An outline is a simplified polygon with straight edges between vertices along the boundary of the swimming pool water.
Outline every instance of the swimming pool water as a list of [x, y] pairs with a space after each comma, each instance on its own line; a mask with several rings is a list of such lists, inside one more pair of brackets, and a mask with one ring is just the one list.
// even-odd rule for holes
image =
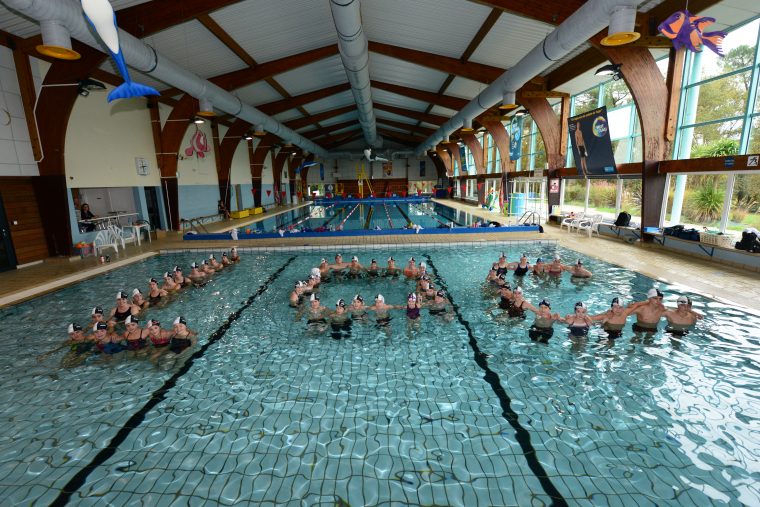
[[453, 222], [453, 226], [468, 227], [481, 218], [438, 203], [428, 202], [411, 202], [400, 200], [372, 200], [361, 203], [351, 202], [347, 203], [337, 202], [332, 204], [307, 206], [273, 216], [252, 224], [247, 227], [253, 231], [266, 232], [275, 232], [295, 225], [311, 229], [340, 227], [344, 230], [381, 229], [385, 230], [403, 228], [411, 222], [426, 228], [449, 227]]
[[[310, 505], [343, 501], [351, 505], [435, 504], [442, 505], [606, 504], [751, 505], [760, 503], [757, 387], [758, 317], [687, 292], [706, 316], [694, 332], [679, 340], [661, 332], [649, 338], [636, 337], [628, 326], [623, 337], [611, 342], [595, 332], [586, 339], [572, 339], [558, 327], [548, 345], [536, 344], [526, 336], [531, 321], [505, 321], [489, 310], [495, 300], [483, 293], [482, 279], [502, 248], [461, 247], [356, 251], [362, 263], [394, 256], [401, 265], [412, 255], [428, 262], [456, 305], [457, 317], [449, 323], [423, 313], [421, 329], [409, 328], [400, 310], [387, 331], [370, 323], [353, 325], [350, 339], [338, 340], [309, 331], [286, 304], [291, 285], [330, 252], [244, 253], [242, 262], [204, 287], [187, 291], [165, 308], [147, 310], [147, 318], [159, 317], [165, 327], [180, 313], [199, 334], [199, 350], [189, 367], [128, 357], [92, 358], [79, 367], [61, 368], [64, 351], [38, 363], [36, 357], [63, 341], [67, 321], [85, 322], [93, 305], [109, 306], [117, 290], [201, 258], [201, 254], [163, 255], [0, 312], [4, 350], [0, 371], [0, 485], [9, 504], [53, 502], [65, 485], [74, 486], [70, 503], [89, 505], [240, 503]], [[605, 310], [614, 294], [642, 300], [653, 280], [585, 257], [595, 277], [586, 282], [523, 280], [526, 298], [535, 303], [546, 296], [561, 314], [570, 313], [576, 300], [588, 302], [591, 314]], [[325, 283], [321, 301], [328, 307], [359, 292], [369, 301], [379, 291], [390, 303], [403, 304], [412, 285], [402, 280], [368, 279]], [[513, 260], [525, 249], [531, 258], [554, 254], [554, 246], [525, 245], [503, 248]], [[671, 307], [683, 288], [657, 283]], [[174, 381], [158, 400], [154, 395], [169, 380]], [[559, 250], [568, 263], [577, 254]]]

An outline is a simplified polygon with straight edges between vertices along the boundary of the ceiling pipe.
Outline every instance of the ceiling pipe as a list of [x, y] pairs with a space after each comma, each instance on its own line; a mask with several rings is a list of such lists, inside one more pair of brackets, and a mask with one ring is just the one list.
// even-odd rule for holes
[[372, 101], [369, 71], [369, 59], [368, 42], [361, 23], [361, 6], [359, 0], [330, 0], [330, 6], [338, 37], [338, 45], [342, 62], [345, 69], [358, 110], [359, 120], [365, 139], [369, 146], [378, 148], [382, 146], [381, 138], [377, 135], [376, 122]]
[[[267, 131], [289, 142], [320, 156], [327, 156], [327, 151], [255, 108], [245, 104], [237, 97], [208, 81], [201, 78], [159, 54], [151, 47], [145, 44], [120, 28], [119, 33], [120, 47], [129, 66], [183, 91], [191, 96], [209, 101], [217, 109], [228, 113], [254, 125], [260, 125]], [[30, 18], [42, 23], [53, 20], [65, 27], [74, 38], [102, 52], [105, 48], [100, 40], [95, 38], [84, 18], [80, 1], [76, 0], [1, 0], [8, 7]]]
[[[627, 33], [634, 31], [635, 16], [630, 16], [631, 9], [636, 10], [639, 2], [635, 0], [589, 0], [579, 8], [515, 65], [505, 72], [417, 147], [414, 151], [419, 155], [424, 153], [427, 147], [439, 144], [443, 139], [461, 126], [471, 127], [472, 120], [502, 100], [507, 92], [518, 90], [531, 79], [542, 72], [600, 31], [609, 26], [610, 32], [617, 31]], [[614, 32], [607, 37], [614, 37]], [[623, 20], [629, 25], [624, 26]]]

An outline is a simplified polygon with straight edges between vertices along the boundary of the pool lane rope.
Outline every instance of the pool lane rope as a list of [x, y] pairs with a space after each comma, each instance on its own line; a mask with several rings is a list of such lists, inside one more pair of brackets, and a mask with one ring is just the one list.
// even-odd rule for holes
[[[310, 212], [304, 219], [300, 220], [297, 222], [288, 226], [288, 229], [292, 229], [297, 227], [301, 224], [313, 218]], [[324, 210], [325, 211], [335, 206], [335, 204], [332, 204], [332, 205], [325, 207]]]
[[436, 268], [429, 255], [425, 255], [426, 262], [431, 271], [435, 276], [437, 281], [445, 291], [456, 315], [457, 319], [467, 331], [469, 338], [469, 344], [473, 351], [475, 363], [485, 372], [484, 378], [491, 387], [499, 400], [504, 419], [511, 425], [515, 432], [515, 437], [522, 450], [529, 467], [539, 481], [545, 492], [552, 498], [552, 505], [561, 506], [566, 506], [567, 502], [548, 476], [546, 471], [538, 459], [535, 449], [532, 444], [529, 431], [520, 424], [518, 414], [511, 408], [511, 399], [501, 384], [499, 375], [490, 368], [487, 361], [488, 356], [480, 350], [477, 339], [468, 322], [463, 316], [459, 307], [454, 301], [452, 294], [438, 273]]
[[393, 229], [393, 225], [388, 208], [387, 203], [383, 203], [386, 214], [388, 221], [390, 230], [391, 229]]
[[203, 357], [209, 347], [219, 341], [226, 333], [234, 322], [239, 319], [243, 311], [250, 307], [257, 298], [262, 295], [290, 264], [295, 260], [296, 256], [292, 256], [260, 286], [258, 290], [246, 300], [240, 308], [229, 316], [216, 331], [210, 335], [208, 341], [190, 356], [178, 371], [165, 381], [163, 385], [153, 392], [150, 398], [143, 407], [128, 420], [105, 447], [95, 456], [93, 460], [69, 480], [58, 496], [50, 505], [55, 506], [64, 506], [70, 501], [72, 495], [82, 487], [91, 473], [114, 455], [119, 447], [126, 439], [133, 430], [138, 428], [143, 422], [147, 413], [166, 398], [169, 391], [175, 387], [179, 379], [189, 371], [196, 359]]
[[338, 229], [342, 229], [343, 226], [346, 222], [357, 209], [359, 208], [360, 204], [357, 204], [348, 214], [338, 226]]

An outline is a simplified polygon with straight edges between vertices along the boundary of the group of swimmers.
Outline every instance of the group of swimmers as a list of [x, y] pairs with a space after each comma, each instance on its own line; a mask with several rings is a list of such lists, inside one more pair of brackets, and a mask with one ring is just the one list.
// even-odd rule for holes
[[[386, 267], [381, 268], [376, 259], [372, 259], [368, 267], [364, 267], [359, 261], [358, 257], [353, 256], [350, 262], [344, 262], [341, 254], [336, 254], [334, 263], [330, 264], [326, 259], [322, 259], [319, 266], [312, 269], [308, 279], [296, 281], [290, 296], [290, 305], [298, 309], [295, 320], [300, 320], [303, 315], [307, 315], [307, 326], [314, 333], [323, 333], [330, 328], [333, 339], [340, 339], [350, 336], [352, 321], [369, 322], [370, 312], [375, 314], [374, 322], [379, 328], [387, 329], [392, 319], [390, 311], [404, 309], [410, 329], [418, 329], [422, 309], [427, 308], [430, 314], [449, 321], [453, 318], [452, 307], [444, 291], [433, 287], [425, 262], [418, 264], [412, 256], [404, 269], [397, 267], [393, 257], [388, 257]], [[408, 294], [406, 305], [388, 304], [382, 294], [375, 295], [373, 304], [367, 306], [362, 295], [357, 294], [347, 303], [346, 299], [339, 298], [333, 311], [321, 304], [319, 293], [320, 285], [330, 280], [354, 279], [379, 277], [399, 278], [403, 275], [407, 280], [416, 282], [414, 290]]]
[[535, 306], [524, 297], [523, 290], [518, 284], [514, 288], [506, 279], [506, 274], [512, 270], [515, 277], [523, 277], [531, 273], [535, 276], [559, 276], [564, 272], [569, 272], [573, 278], [590, 278], [593, 274], [586, 269], [580, 259], [572, 266], [563, 265], [559, 256], [555, 256], [551, 263], [543, 263], [540, 257], [532, 267], [528, 262], [527, 255], [523, 254], [518, 262], [508, 263], [503, 252], [498, 261], [494, 263], [486, 278], [486, 283], [497, 290], [499, 295], [498, 308], [502, 309], [507, 317], [524, 319], [528, 310], [537, 316], [529, 329], [529, 336], [533, 341], [546, 342], [553, 336], [555, 322], [562, 322], [568, 325], [570, 335], [576, 337], [585, 337], [595, 322], [599, 322], [609, 338], [614, 339], [620, 337], [628, 317], [635, 314], [636, 320], [632, 328], [635, 333], [656, 333], [660, 319], [665, 318], [668, 323], [666, 331], [676, 336], [684, 336], [703, 316], [692, 309], [692, 301], [686, 296], [680, 296], [677, 300], [677, 308], [666, 307], [662, 302], [664, 295], [654, 287], [648, 291], [646, 300], [631, 303], [626, 306], [622, 297], [613, 297], [609, 310], [596, 315], [589, 315], [587, 306], [583, 301], [575, 303], [574, 312], [563, 317], [551, 310], [551, 304], [545, 297]]
[[148, 282], [148, 290], [144, 293], [137, 288], [132, 291], [131, 297], [124, 291], [117, 292], [115, 305], [106, 318], [102, 306], [95, 306], [91, 312], [91, 324], [86, 328], [92, 331], [85, 334], [85, 328], [77, 323], [70, 323], [68, 327], [68, 339], [59, 347], [52, 351], [39, 356], [39, 361], [60, 350], [69, 348], [70, 352], [64, 360], [64, 364], [70, 366], [81, 363], [95, 349], [105, 356], [111, 356], [123, 351], [145, 351], [152, 345], [151, 359], [155, 360], [164, 353], [170, 352], [177, 355], [196, 344], [196, 333], [187, 327], [187, 323], [184, 317], [175, 318], [170, 329], [163, 328], [157, 319], [148, 319], [144, 328], [140, 328], [140, 314], [150, 307], [163, 307], [170, 300], [171, 296], [188, 287], [205, 285], [213, 274], [241, 260], [234, 246], [228, 255], [225, 251], [218, 261], [213, 254], [201, 263], [192, 262], [189, 274], [185, 276], [181, 267], [177, 266], [163, 274], [163, 282], [160, 286], [157, 278], [150, 278]]

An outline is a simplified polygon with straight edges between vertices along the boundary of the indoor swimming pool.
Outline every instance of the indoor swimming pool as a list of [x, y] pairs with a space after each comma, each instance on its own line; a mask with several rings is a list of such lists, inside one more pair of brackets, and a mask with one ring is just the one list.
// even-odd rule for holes
[[[535, 343], [527, 335], [532, 319], [503, 319], [494, 295], [484, 290], [485, 275], [503, 250], [513, 262], [525, 251], [531, 261], [559, 254], [567, 265], [579, 255], [546, 242], [497, 245], [319, 249], [241, 252], [242, 262], [222, 271], [203, 287], [188, 288], [163, 306], [146, 309], [140, 319], [159, 319], [165, 328], [180, 314], [198, 334], [198, 345], [184, 357], [161, 356], [156, 359], [128, 352], [73, 361], [68, 349], [50, 353], [65, 340], [68, 322], [89, 323], [91, 307], [99, 305], [109, 312], [118, 290], [146, 289], [148, 278], [207, 257], [212, 251], [167, 253], [0, 311], [4, 354], [0, 358], [0, 487], [6, 504], [137, 505], [461, 505], [760, 505], [760, 412], [757, 397], [760, 316], [589, 257], [582, 260], [595, 275], [585, 282], [528, 276], [515, 280], [533, 305], [546, 298], [561, 315], [572, 313], [576, 301], [586, 302], [592, 315], [607, 310], [614, 295], [641, 301], [653, 285], [661, 290], [669, 307], [684, 293], [706, 317], [685, 337], [634, 334], [629, 323], [616, 341], [595, 327], [587, 337], [572, 337], [558, 323], [548, 344]], [[403, 310], [394, 310], [389, 326], [378, 326], [373, 318], [354, 322], [341, 341], [308, 326], [287, 303], [290, 291], [324, 256], [329, 262], [337, 252], [368, 265], [373, 257], [383, 266], [391, 255], [402, 268], [411, 256], [427, 264], [435, 286], [444, 289], [454, 306], [450, 319], [433, 316], [424, 308], [419, 326], [410, 326]], [[320, 289], [321, 303], [334, 310], [336, 301], [361, 294], [369, 304], [380, 293], [389, 304], [404, 305], [415, 284], [404, 277], [327, 280]]]

